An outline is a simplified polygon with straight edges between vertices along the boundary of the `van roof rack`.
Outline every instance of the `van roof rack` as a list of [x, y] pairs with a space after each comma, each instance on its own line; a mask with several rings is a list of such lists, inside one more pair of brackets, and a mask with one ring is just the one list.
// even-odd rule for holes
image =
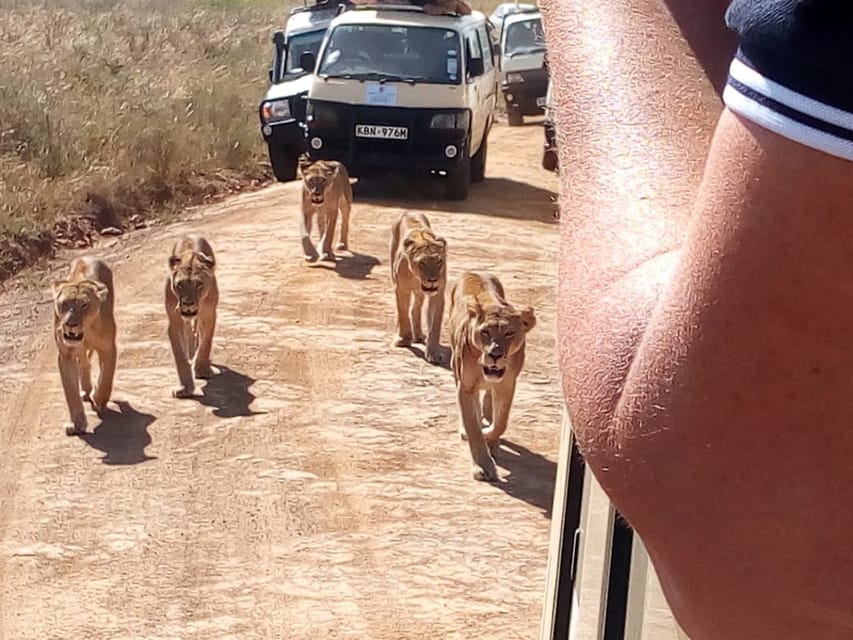
[[[372, 0], [374, 1], [359, 1], [355, 2], [349, 1], [347, 4], [347, 10], [365, 10], [388, 11], [404, 11], [420, 13], [426, 13], [423, 5], [407, 3], [403, 0], [400, 2], [387, 2]], [[461, 14], [449, 11], [437, 15], [453, 16], [456, 17]]]
[[303, 6], [298, 6], [291, 9], [289, 13], [291, 15], [298, 13], [304, 12], [341, 10], [341, 6], [345, 8], [352, 5], [352, 0], [316, 0], [310, 5], [307, 0], [303, 0]]

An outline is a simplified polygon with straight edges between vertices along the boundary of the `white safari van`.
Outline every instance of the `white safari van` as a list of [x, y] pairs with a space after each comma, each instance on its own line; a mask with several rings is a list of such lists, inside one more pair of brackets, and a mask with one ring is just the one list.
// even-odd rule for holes
[[300, 66], [300, 56], [306, 52], [317, 53], [329, 23], [344, 8], [350, 4], [348, 0], [321, 0], [313, 4], [295, 8], [289, 14], [283, 31], [277, 31], [273, 34], [274, 54], [269, 73], [270, 84], [259, 106], [259, 113], [261, 133], [268, 146], [269, 158], [275, 177], [280, 181], [294, 180], [297, 175], [298, 156], [305, 151], [304, 129], [305, 101], [311, 82], [310, 74]]
[[428, 14], [420, 7], [409, 5], [364, 5], [344, 10], [329, 26], [316, 60], [310, 53], [304, 56], [300, 66], [314, 71], [308, 97], [306, 124], [308, 154], [311, 159], [337, 159], [346, 164], [351, 174], [360, 175], [374, 171], [422, 171], [446, 176], [446, 195], [452, 199], [467, 199], [470, 183], [484, 180], [488, 137], [494, 119], [497, 94], [497, 43], [488, 19], [478, 11], [466, 16]]

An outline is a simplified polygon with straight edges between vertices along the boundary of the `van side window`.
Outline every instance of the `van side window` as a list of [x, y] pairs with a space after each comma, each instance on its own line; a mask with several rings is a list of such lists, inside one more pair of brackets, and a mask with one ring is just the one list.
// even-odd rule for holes
[[484, 61], [484, 71], [487, 73], [491, 71], [494, 67], [494, 61], [493, 52], [490, 39], [487, 32], [485, 25], [480, 25], [477, 29], [477, 35], [479, 36], [479, 40]]
[[466, 40], [467, 46], [466, 46], [469, 65], [467, 65], [469, 77], [478, 77], [479, 73], [475, 76], [470, 73], [471, 66], [470, 61], [473, 60], [482, 60], [483, 57], [478, 37], [476, 31], [475, 31], [466, 36]]

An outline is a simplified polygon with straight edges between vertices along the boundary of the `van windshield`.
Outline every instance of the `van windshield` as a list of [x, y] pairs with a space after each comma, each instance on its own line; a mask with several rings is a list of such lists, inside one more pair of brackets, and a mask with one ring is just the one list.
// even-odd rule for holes
[[519, 55], [543, 52], [546, 48], [544, 34], [541, 22], [541, 17], [536, 19], [517, 22], [507, 25], [505, 43], [503, 54], [509, 57]]
[[316, 56], [325, 33], [325, 29], [294, 35], [289, 38], [287, 58], [284, 73], [284, 79], [289, 80], [305, 74], [305, 72], [300, 65], [300, 58], [303, 53], [310, 52]]
[[385, 81], [398, 81], [414, 83], [459, 84], [461, 80], [460, 37], [456, 31], [441, 28], [382, 25], [339, 25], [331, 34], [318, 70], [319, 76]]

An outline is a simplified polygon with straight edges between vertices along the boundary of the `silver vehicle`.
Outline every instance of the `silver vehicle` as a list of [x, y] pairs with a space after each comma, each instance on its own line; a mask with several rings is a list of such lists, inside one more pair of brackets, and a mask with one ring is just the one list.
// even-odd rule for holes
[[521, 11], [529, 11], [537, 9], [536, 5], [516, 2], [506, 2], [498, 5], [491, 14], [488, 19], [499, 35], [503, 27], [503, 22], [506, 17], [514, 13]]
[[538, 10], [516, 12], [505, 17], [501, 38], [502, 67], [501, 72], [501, 88], [504, 96], [509, 124], [515, 126], [523, 124], [524, 116], [540, 115], [544, 112], [545, 96], [548, 85], [549, 74], [545, 64], [546, 44], [542, 24], [541, 15]]

